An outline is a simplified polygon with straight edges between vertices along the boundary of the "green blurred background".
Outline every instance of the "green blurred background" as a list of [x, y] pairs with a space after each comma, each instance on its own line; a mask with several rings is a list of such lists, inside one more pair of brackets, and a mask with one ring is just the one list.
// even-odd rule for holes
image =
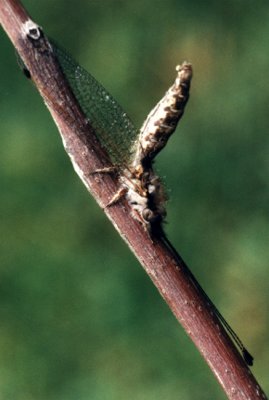
[[[269, 148], [268, 144], [269, 60], [269, 1], [228, 0], [224, 2], [188, 0], [126, 1], [109, 0], [99, 1], [25, 0], [24, 4], [36, 22], [60, 43], [118, 99], [138, 127], [175, 78], [175, 66], [184, 60], [193, 62], [194, 72], [190, 101], [179, 129], [158, 159], [156, 167], [165, 182], [169, 196], [166, 232], [207, 292], [255, 357], [254, 373], [265, 390], [269, 391], [268, 368], [269, 361], [268, 324], [269, 291], [268, 274], [268, 193]], [[175, 319], [138, 263], [84, 187], [74, 172], [50, 115], [32, 84], [24, 78], [17, 65], [13, 49], [2, 29], [0, 35], [1, 56], [0, 71], [0, 127], [1, 137], [0, 160], [1, 191], [0, 290], [0, 398], [7, 400], [53, 400], [174, 399], [226, 399], [207, 366]]]

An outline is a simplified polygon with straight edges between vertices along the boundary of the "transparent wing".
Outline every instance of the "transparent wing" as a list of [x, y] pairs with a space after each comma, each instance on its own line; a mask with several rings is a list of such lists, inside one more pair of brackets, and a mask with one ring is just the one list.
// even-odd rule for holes
[[106, 150], [110, 156], [113, 162], [119, 165], [127, 164], [131, 155], [131, 150], [138, 134], [138, 132], [125, 112], [117, 102], [97, 80], [77, 63], [71, 56], [52, 41], [51, 42], [55, 54], [68, 81], [70, 86], [82, 109], [91, 124], [94, 128], [97, 136], [101, 144]]

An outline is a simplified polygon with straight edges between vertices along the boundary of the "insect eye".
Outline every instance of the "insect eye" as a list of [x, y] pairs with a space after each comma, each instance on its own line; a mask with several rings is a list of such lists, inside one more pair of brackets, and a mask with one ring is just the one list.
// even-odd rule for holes
[[145, 221], [149, 222], [153, 221], [155, 217], [153, 212], [149, 208], [145, 208], [142, 213], [142, 215]]

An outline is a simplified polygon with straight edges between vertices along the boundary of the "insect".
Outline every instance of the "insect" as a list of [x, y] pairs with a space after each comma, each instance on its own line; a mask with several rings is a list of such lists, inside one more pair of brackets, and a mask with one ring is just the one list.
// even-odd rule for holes
[[[151, 235], [159, 234], [179, 262], [181, 262], [181, 258], [162, 230], [162, 223], [166, 215], [165, 206], [166, 196], [160, 179], [153, 170], [153, 161], [156, 155], [163, 149], [182, 115], [189, 96], [190, 83], [192, 76], [192, 66], [186, 62], [177, 67], [177, 76], [175, 82], [156, 106], [151, 112], [140, 130], [136, 130], [133, 124], [119, 105], [100, 83], [73, 60], [67, 53], [52, 42], [52, 49], [57, 58], [73, 92], [89, 122], [93, 127], [101, 144], [107, 151], [119, 176], [120, 188], [110, 201], [111, 205], [122, 196], [126, 196], [130, 204], [133, 217], [137, 219]], [[206, 299], [219, 321], [230, 335], [241, 351], [245, 362], [249, 365], [253, 365], [253, 358], [241, 341], [193, 276], [189, 270], [190, 277], [194, 283], [203, 293]], [[27, 26], [26, 33], [29, 38], [36, 41], [42, 36], [41, 28], [35, 26], [32, 30]], [[27, 71], [26, 67], [22, 68]], [[26, 75], [30, 77], [30, 73]]]
[[[113, 204], [122, 196], [126, 196], [132, 209], [132, 216], [139, 221], [151, 235], [160, 234], [174, 255], [176, 259], [180, 260], [178, 253], [164, 233], [162, 227], [162, 223], [166, 215], [165, 205], [166, 195], [161, 180], [155, 173], [153, 169], [153, 162], [156, 155], [161, 151], [176, 128], [177, 124], [184, 112], [185, 106], [188, 100], [192, 71], [191, 64], [186, 62], [176, 67], [177, 75], [174, 83], [155, 107], [150, 113], [139, 131], [135, 129], [134, 125], [113, 97], [86, 71], [80, 66], [66, 53], [57, 46], [53, 46], [54, 51], [74, 93], [90, 122], [94, 127], [101, 143], [108, 152], [119, 171], [120, 189], [112, 198], [109, 204]], [[221, 323], [242, 352], [243, 357], [248, 365], [253, 365], [253, 358], [241, 341], [192, 274], [190, 272], [192, 281], [202, 292]]]
[[94, 128], [101, 144], [108, 152], [119, 175], [120, 187], [118, 192], [113, 196], [108, 205], [112, 205], [119, 200], [122, 196], [126, 196], [132, 210], [133, 217], [140, 222], [147, 231], [151, 234], [155, 231], [159, 230], [166, 215], [165, 204], [167, 198], [161, 180], [155, 173], [152, 166], [153, 160], [166, 144], [169, 138], [176, 128], [178, 121], [184, 113], [184, 109], [189, 97], [189, 91], [192, 74], [191, 64], [185, 62], [176, 68], [177, 74], [175, 82], [156, 106], [151, 112], [139, 132], [121, 107], [99, 82], [73, 60], [66, 52], [53, 43], [53, 50], [72, 89], [83, 111]]

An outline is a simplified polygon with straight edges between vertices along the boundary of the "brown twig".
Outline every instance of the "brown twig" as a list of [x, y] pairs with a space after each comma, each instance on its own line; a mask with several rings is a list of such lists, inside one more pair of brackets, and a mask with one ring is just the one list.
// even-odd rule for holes
[[[115, 227], [134, 253], [147, 273], [174, 314], [207, 362], [229, 399], [266, 399], [265, 395], [228, 335], [223, 328], [203, 293], [197, 285], [186, 265], [172, 250], [162, 238], [152, 240], [139, 223], [132, 218], [128, 203], [123, 199], [113, 206], [103, 209]], [[118, 188], [118, 178], [109, 174], [96, 175], [89, 173], [101, 168], [110, 166], [109, 158], [98, 142], [93, 129], [89, 125], [66, 80], [46, 38], [38, 27], [32, 21], [18, 0], [0, 0], [0, 21], [30, 73], [32, 80], [36, 85], [60, 131], [66, 151], [70, 157], [75, 169], [85, 185], [100, 205], [104, 208]]]

